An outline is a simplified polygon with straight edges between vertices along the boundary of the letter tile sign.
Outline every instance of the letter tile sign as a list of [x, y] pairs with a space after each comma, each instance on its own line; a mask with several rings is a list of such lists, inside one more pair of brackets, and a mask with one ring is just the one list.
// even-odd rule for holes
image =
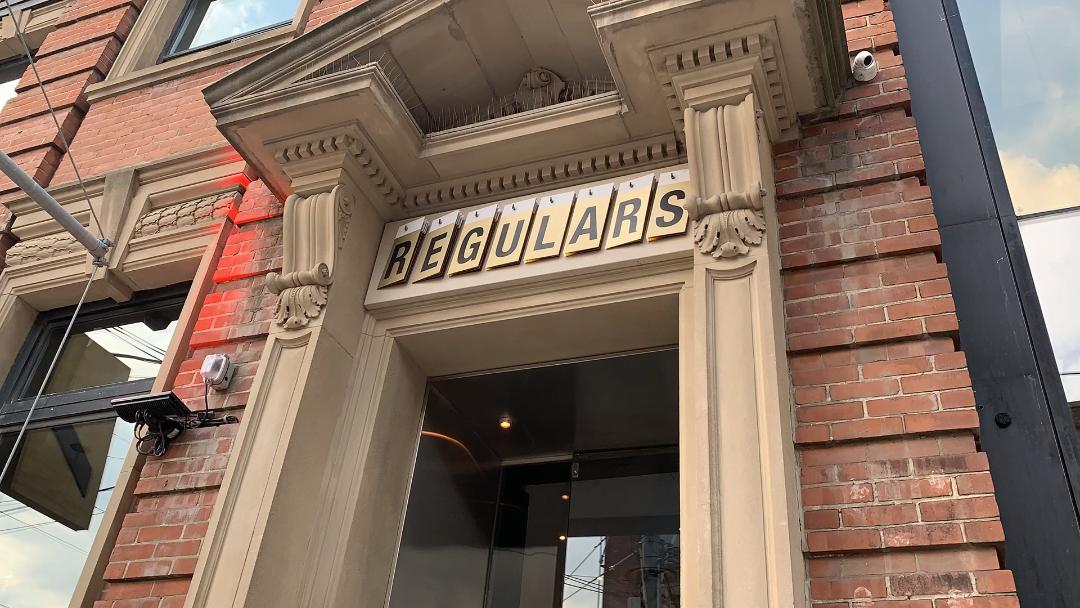
[[398, 289], [424, 282], [461, 280], [454, 277], [468, 273], [498, 273], [504, 269], [586, 254], [603, 257], [607, 251], [632, 247], [648, 248], [652, 242], [686, 234], [690, 222], [686, 206], [690, 172], [683, 167], [584, 187], [409, 220], [385, 235], [381, 245], [378, 289]]

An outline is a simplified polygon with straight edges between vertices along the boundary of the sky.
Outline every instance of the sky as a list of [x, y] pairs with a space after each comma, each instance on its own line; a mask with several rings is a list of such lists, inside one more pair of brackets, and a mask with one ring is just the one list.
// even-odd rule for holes
[[[1080, 317], [1074, 313], [1080, 294], [1080, 210], [1023, 220], [1025, 215], [1080, 206], [1080, 32], [1080, 3], [1075, 0], [959, 0], [960, 12], [1013, 204], [1020, 221], [1022, 236], [1060, 372], [1080, 372]], [[1068, 401], [1080, 401], [1080, 375], [1063, 377]]]
[[298, 6], [298, 0], [213, 0], [191, 44], [192, 48], [238, 36], [261, 28], [292, 20]]

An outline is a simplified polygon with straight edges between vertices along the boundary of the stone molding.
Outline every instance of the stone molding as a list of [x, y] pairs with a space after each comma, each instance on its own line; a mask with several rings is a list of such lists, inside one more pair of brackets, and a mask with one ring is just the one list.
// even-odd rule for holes
[[359, 170], [360, 185], [371, 198], [394, 208], [401, 207], [405, 198], [404, 190], [357, 125], [344, 127], [282, 142], [276, 142], [279, 146], [273, 158], [295, 184], [297, 178], [310, 176], [325, 168], [343, 168], [347, 158], [351, 158]]
[[783, 75], [783, 63], [778, 46], [772, 43], [780, 37], [772, 23], [766, 23], [657, 49], [649, 53], [650, 61], [664, 92], [676, 127], [686, 126], [683, 109], [686, 105], [685, 90], [676, 82], [696, 72], [715, 73], [722, 71], [732, 76], [751, 75], [760, 106], [766, 111], [764, 116], [771, 138], [776, 139], [795, 124], [793, 105], [789, 98]]
[[353, 207], [352, 198], [344, 193], [342, 186], [338, 185], [329, 192], [319, 193], [308, 196], [292, 195], [286, 200], [284, 214], [283, 241], [283, 268], [281, 273], [269, 273], [266, 278], [266, 289], [279, 297], [275, 314], [275, 323], [286, 329], [298, 329], [307, 326], [309, 322], [319, 316], [327, 302], [328, 293], [333, 280], [333, 271], [337, 252], [343, 245]]
[[404, 206], [410, 209], [425, 210], [482, 203], [491, 200], [556, 188], [589, 179], [599, 179], [609, 175], [620, 175], [680, 161], [686, 153], [673, 134], [629, 143], [625, 145], [588, 151], [566, 157], [524, 165], [485, 175], [411, 188], [406, 192]]

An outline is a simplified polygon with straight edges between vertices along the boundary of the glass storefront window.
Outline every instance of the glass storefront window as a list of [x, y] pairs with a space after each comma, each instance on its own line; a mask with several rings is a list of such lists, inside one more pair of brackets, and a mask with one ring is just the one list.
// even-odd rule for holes
[[[52, 394], [117, 383], [154, 378], [162, 362], [175, 326], [174, 313], [156, 323], [142, 319], [101, 328], [74, 332], [69, 338], [45, 389], [45, 394]], [[46, 368], [43, 368], [30, 384], [29, 388], [36, 390]]]
[[678, 355], [675, 349], [431, 382], [392, 588], [390, 608], [418, 606], [473, 606], [491, 608], [583, 608], [601, 606], [672, 608], [679, 606]]
[[[35, 409], [30, 409], [72, 316], [73, 308], [41, 312], [0, 391], [0, 465], [11, 456], [11, 466], [0, 483], [0, 608], [60, 608], [68, 606], [133, 438], [133, 426], [116, 418], [110, 399], [149, 391], [165, 357], [189, 286], [178, 285], [137, 294], [121, 305], [107, 300], [84, 305], [59, 356], [54, 370]], [[16, 446], [16, 440], [25, 422], [27, 431]]]
[[[63, 608], [68, 604], [111, 495], [132, 438], [132, 425], [115, 418], [53, 426], [28, 431], [13, 462], [12, 470], [0, 486], [0, 606], [11, 608]], [[8, 457], [15, 433], [0, 436], [0, 463]]]
[[1080, 22], [1080, 4], [1072, 0], [957, 0], [966, 36], [1012, 203], [1020, 225], [1022, 239], [1068, 401], [1073, 404], [1074, 418], [1080, 403], [1080, 321], [1075, 313], [1075, 304], [1080, 298], [1080, 284], [1075, 279], [1080, 259], [1080, 66], [1080, 36], [1075, 25]]

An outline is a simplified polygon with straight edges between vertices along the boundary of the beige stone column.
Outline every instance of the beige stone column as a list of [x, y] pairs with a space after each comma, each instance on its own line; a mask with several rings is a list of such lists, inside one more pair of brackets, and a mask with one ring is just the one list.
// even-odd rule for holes
[[681, 434], [682, 592], [684, 605], [732, 608], [790, 608], [806, 604], [796, 488], [797, 473], [791, 429], [790, 393], [785, 351], [768, 121], [770, 107], [762, 108], [754, 72], [761, 71], [760, 57], [673, 73], [671, 80], [682, 108], [692, 191], [688, 196], [696, 247], [692, 282], [683, 293]]
[[295, 190], [285, 203], [283, 227], [283, 272], [266, 276], [266, 289], [278, 297], [276, 312], [231, 461], [219, 495], [186, 605], [190, 607], [269, 606], [298, 605], [309, 573], [303, 563], [308, 545], [323, 532], [315, 516], [327, 482], [323, 475], [333, 437], [348, 398], [349, 379], [367, 347], [363, 328], [368, 322], [362, 303], [384, 222], [356, 185], [361, 169], [352, 136], [345, 130], [306, 136], [303, 141], [281, 142], [278, 157]]

